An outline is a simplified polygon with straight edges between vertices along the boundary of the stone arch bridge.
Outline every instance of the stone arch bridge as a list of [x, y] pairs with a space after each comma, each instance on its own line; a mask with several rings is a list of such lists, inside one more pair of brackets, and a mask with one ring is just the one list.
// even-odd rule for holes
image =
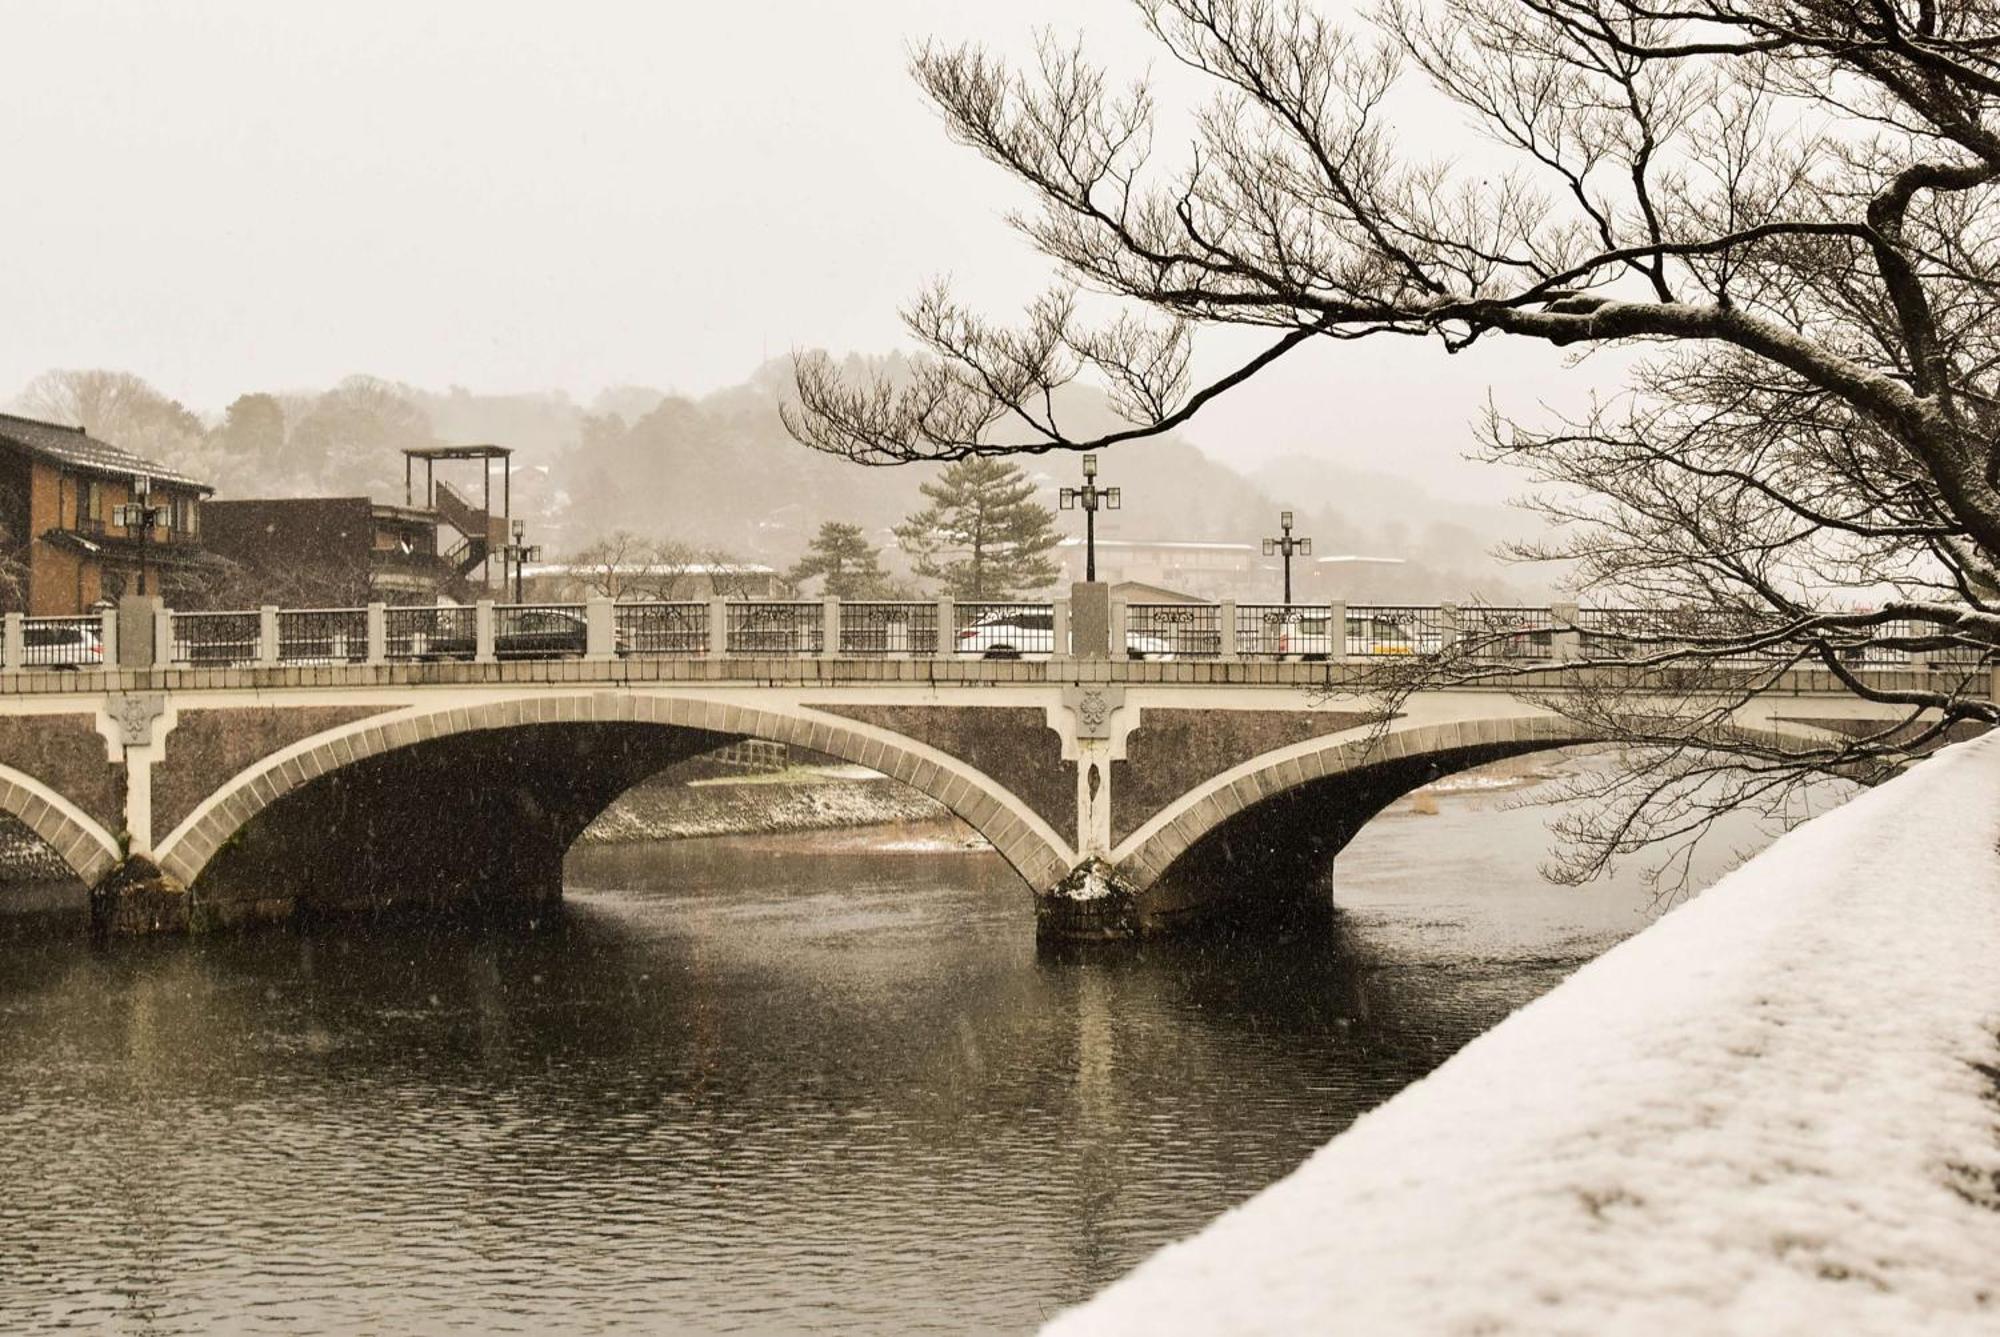
[[[219, 923], [400, 903], [540, 902], [560, 895], [562, 858], [570, 842], [624, 789], [675, 761], [747, 737], [793, 744], [872, 768], [932, 796], [985, 836], [1033, 892], [1045, 931], [1085, 937], [1143, 933], [1217, 913], [1269, 911], [1270, 887], [1309, 888], [1359, 826], [1397, 796], [1440, 775], [1504, 757], [1588, 740], [1522, 695], [1548, 679], [1527, 671], [1512, 685], [1423, 693], [1380, 727], [1348, 666], [1315, 662], [724, 658], [147, 669], [73, 673], [12, 672], [0, 679], [0, 805], [47, 841], [129, 929]], [[1737, 711], [1743, 728], [1807, 736], [1889, 722], [1884, 708], [1854, 699], [1825, 674], [1798, 673]], [[135, 884], [152, 899], [118, 901]]]

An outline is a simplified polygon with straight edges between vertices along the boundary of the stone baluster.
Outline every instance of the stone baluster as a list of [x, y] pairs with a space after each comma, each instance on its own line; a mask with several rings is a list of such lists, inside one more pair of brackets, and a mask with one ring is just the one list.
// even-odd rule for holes
[[272, 605], [265, 605], [259, 608], [259, 628], [256, 664], [266, 667], [278, 664], [280, 659], [279, 609]]
[[722, 597], [712, 597], [708, 602], [707, 658], [718, 659], [726, 657], [728, 652], [728, 600]]

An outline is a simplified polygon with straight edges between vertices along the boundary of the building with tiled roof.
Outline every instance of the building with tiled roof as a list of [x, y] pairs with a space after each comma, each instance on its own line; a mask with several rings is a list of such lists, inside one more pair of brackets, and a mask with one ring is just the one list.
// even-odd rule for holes
[[[0, 539], [19, 585], [5, 602], [36, 616], [81, 613], [102, 601], [139, 591], [141, 572], [147, 576], [147, 592], [158, 592], [163, 578], [188, 569], [200, 553], [200, 501], [215, 489], [180, 472], [93, 437], [81, 429], [0, 412]], [[155, 522], [149, 533], [117, 522], [143, 478]]]

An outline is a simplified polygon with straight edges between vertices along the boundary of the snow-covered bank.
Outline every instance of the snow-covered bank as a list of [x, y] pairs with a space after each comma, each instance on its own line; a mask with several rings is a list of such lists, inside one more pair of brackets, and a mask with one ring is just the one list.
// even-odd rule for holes
[[1049, 1333], [1882, 1333], [2000, 1331], [2000, 1112], [1993, 1073], [2000, 1047], [2000, 736], [1961, 745], [1800, 828], [1698, 898], [1592, 963], [1336, 1138], [1291, 1176], [1050, 1325]]
[[803, 775], [794, 779], [748, 778], [732, 782], [681, 783], [664, 777], [643, 783], [622, 795], [579, 837], [582, 844], [611, 843], [725, 835], [772, 834], [951, 820], [949, 810], [920, 792], [867, 772], [862, 775]]

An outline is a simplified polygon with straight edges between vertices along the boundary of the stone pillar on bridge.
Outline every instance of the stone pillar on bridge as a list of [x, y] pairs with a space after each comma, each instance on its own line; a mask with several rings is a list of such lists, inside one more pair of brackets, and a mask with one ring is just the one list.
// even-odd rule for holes
[[482, 599], [475, 604], [475, 663], [491, 663], [496, 661], [495, 604], [492, 599]]
[[156, 596], [124, 595], [118, 602], [117, 667], [144, 670], [169, 659], [170, 644], [155, 642], [162, 623], [167, 623], [170, 637], [170, 623], [160, 598]]
[[1071, 585], [1070, 604], [1071, 636], [1074, 657], [1081, 659], [1104, 659], [1109, 656], [1111, 643], [1109, 586], [1103, 582], [1078, 582]]
[[264, 605], [259, 608], [259, 635], [256, 661], [260, 666], [269, 667], [277, 665], [280, 661], [280, 629], [279, 608], [274, 605]]
[[1557, 661], [1573, 661], [1583, 657], [1580, 633], [1577, 629], [1579, 610], [1575, 603], [1551, 605], [1552, 637], [1552, 658]]
[[616, 659], [616, 629], [615, 606], [611, 599], [599, 596], [588, 600], [586, 604], [586, 660], [602, 662]]
[[1070, 601], [1066, 598], [1056, 598], [1052, 604], [1052, 630], [1053, 634], [1052, 659], [1063, 660], [1072, 657], [1071, 638], [1071, 616]]
[[840, 626], [841, 622], [840, 599], [833, 597], [822, 599], [822, 610], [821, 657], [826, 658], [838, 658], [840, 651]]
[[708, 627], [706, 640], [708, 657], [717, 659], [725, 657], [727, 653], [728, 625], [728, 600], [717, 595], [709, 600], [707, 606]]
[[4, 614], [4, 653], [0, 653], [0, 668], [9, 673], [21, 671], [25, 665], [25, 638], [24, 615], [17, 612]]
[[366, 663], [372, 666], [384, 665], [387, 661], [387, 611], [385, 603], [373, 602], [366, 606]]

